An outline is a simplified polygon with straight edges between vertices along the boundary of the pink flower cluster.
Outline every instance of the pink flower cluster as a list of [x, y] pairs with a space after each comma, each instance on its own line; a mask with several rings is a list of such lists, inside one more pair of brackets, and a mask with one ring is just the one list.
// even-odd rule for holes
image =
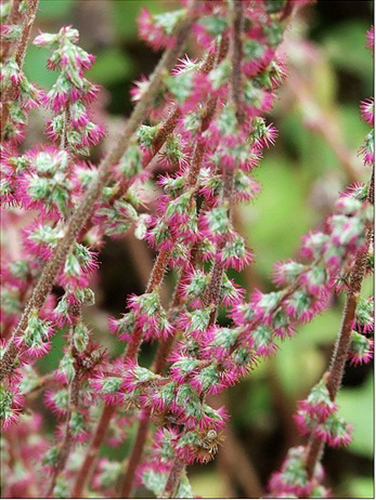
[[43, 104], [52, 109], [56, 116], [48, 122], [47, 131], [48, 136], [55, 142], [61, 141], [66, 142], [68, 147], [72, 152], [87, 155], [89, 154], [89, 147], [97, 144], [103, 139], [104, 131], [102, 127], [92, 122], [90, 113], [85, 106], [95, 100], [100, 89], [84, 77], [84, 72], [91, 68], [95, 58], [76, 45], [79, 39], [78, 31], [69, 26], [62, 28], [57, 35], [42, 33], [34, 39], [35, 46], [49, 49], [52, 53], [48, 60], [49, 69], [58, 71], [59, 75], [56, 82], [48, 93], [43, 95]]
[[342, 418], [337, 415], [337, 406], [334, 402], [330, 400], [329, 393], [324, 378], [312, 389], [310, 394], [306, 400], [299, 402], [298, 410], [295, 417], [300, 432], [304, 434], [312, 434], [320, 438], [324, 443], [328, 443], [330, 446], [335, 447], [347, 445], [351, 440], [351, 427]]
[[[1, 308], [3, 335], [0, 351], [8, 364], [0, 369], [0, 414], [2, 429], [26, 440], [26, 447], [51, 480], [48, 496], [67, 496], [81, 475], [95, 469], [90, 494], [112, 496], [123, 473], [121, 464], [105, 459], [89, 464], [104, 440], [112, 447], [123, 443], [135, 421], [147, 426], [151, 420], [157, 428], [151, 447], [134, 467], [135, 481], [162, 496], [176, 464], [208, 463], [216, 454], [228, 415], [225, 408], [212, 408], [206, 399], [234, 385], [263, 357], [274, 354], [278, 340], [292, 336], [298, 325], [309, 321], [328, 306], [331, 294], [347, 289], [348, 278], [357, 255], [367, 247], [366, 232], [373, 218], [365, 184], [356, 185], [340, 196], [334, 211], [322, 228], [303, 237], [301, 260], [278, 263], [273, 276], [279, 289], [266, 294], [256, 289], [245, 302], [245, 292], [228, 274], [229, 270], [241, 271], [256, 259], [236, 226], [232, 211], [237, 203], [254, 201], [261, 188], [253, 176], [266, 148], [274, 144], [278, 132], [264, 116], [273, 108], [277, 89], [286, 77], [286, 66], [279, 48], [291, 14], [290, 3], [248, 0], [231, 2], [217, 0], [210, 2], [182, 2], [181, 10], [154, 15], [143, 9], [139, 19], [140, 36], [155, 50], [166, 49], [169, 55], [177, 45], [179, 31], [189, 12], [193, 19], [192, 31], [204, 57], [200, 60], [180, 57], [172, 71], [162, 73], [158, 97], [148, 104], [144, 119], [119, 161], [112, 161], [101, 195], [92, 202], [93, 214], [77, 231], [77, 238], [69, 241], [64, 261], [53, 276], [54, 289], [41, 306], [38, 302], [39, 287], [31, 307], [27, 305], [38, 278], [62, 248], [77, 205], [103, 173], [81, 158], [104, 137], [104, 129], [93, 122], [91, 105], [100, 90], [85, 77], [95, 58], [78, 46], [79, 34], [69, 25], [55, 34], [40, 33], [33, 43], [50, 51], [47, 68], [57, 72], [57, 80], [49, 91], [40, 91], [28, 82], [12, 56], [3, 67], [1, 77], [6, 89], [16, 88], [6, 125], [2, 159], [1, 194], [8, 222], [19, 233], [19, 248], [9, 247], [2, 257], [3, 298]], [[111, 360], [86, 324], [82, 309], [95, 303], [92, 284], [98, 264], [97, 255], [105, 237], [120, 238], [131, 228], [158, 253], [146, 292], [128, 297], [123, 317], [109, 319], [109, 328], [126, 347], [125, 354]], [[348, 442], [350, 428], [337, 415], [337, 405], [330, 399], [323, 381], [300, 403], [296, 419], [300, 429], [335, 447]], [[323, 474], [319, 465], [310, 480], [305, 465], [305, 448], [293, 448], [279, 472], [271, 478], [271, 492], [279, 496], [324, 496], [328, 493], [320, 484]], [[372, 300], [358, 300], [349, 352], [352, 364], [371, 360]], [[25, 131], [27, 112], [38, 102], [54, 115], [47, 125], [47, 143], [19, 151], [17, 143]], [[43, 388], [45, 405], [58, 418], [54, 444], [42, 438], [33, 443], [31, 436], [41, 428], [39, 412], [21, 415], [33, 394]], [[45, 378], [40, 377], [35, 362], [49, 352], [56, 331], [63, 333], [64, 343], [57, 368]], [[169, 308], [162, 306], [160, 287], [167, 269], [172, 269], [178, 281]], [[154, 368], [139, 366], [138, 351], [143, 342], [160, 343]], [[132, 93], [139, 110], [155, 82], [152, 77], [139, 82]], [[361, 107], [363, 119], [373, 125], [373, 100], [366, 100]], [[155, 199], [144, 195], [155, 168], [163, 172], [155, 182]], [[180, 496], [193, 497], [185, 472], [177, 488]], [[363, 146], [366, 165], [373, 161], [371, 134]], [[5, 490], [15, 496], [21, 483], [10, 477]], [[25, 461], [25, 491], [34, 491], [36, 479], [27, 474]], [[220, 308], [226, 316], [226, 327], [216, 321]], [[26, 316], [26, 327], [12, 331]], [[12, 30], [4, 28], [5, 37], [12, 38]], [[239, 27], [235, 20], [241, 6]], [[27, 254], [28, 260], [20, 259], [20, 252]]]

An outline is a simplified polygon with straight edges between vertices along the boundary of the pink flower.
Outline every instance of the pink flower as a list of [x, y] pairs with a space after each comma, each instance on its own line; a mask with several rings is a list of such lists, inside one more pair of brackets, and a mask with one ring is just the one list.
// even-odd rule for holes
[[363, 120], [366, 121], [372, 128], [374, 125], [374, 98], [372, 97], [367, 99], [362, 102], [360, 107]]

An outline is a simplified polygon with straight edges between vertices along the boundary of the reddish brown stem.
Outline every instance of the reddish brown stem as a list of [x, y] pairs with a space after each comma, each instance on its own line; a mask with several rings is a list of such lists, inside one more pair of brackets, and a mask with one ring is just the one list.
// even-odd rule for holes
[[[28, 7], [23, 24], [21, 35], [15, 54], [15, 61], [21, 71], [22, 68], [31, 31], [35, 18], [39, 3], [39, 0], [28, 0]], [[1, 119], [0, 128], [1, 140], [3, 140], [7, 122], [9, 117], [9, 109], [12, 103], [17, 97], [18, 90], [17, 86], [10, 86], [4, 90], [2, 98]]]
[[[134, 479], [137, 468], [142, 458], [144, 448], [150, 423], [150, 409], [145, 409], [139, 423], [136, 437], [129, 460], [127, 464], [127, 468], [121, 488], [120, 493], [120, 498], [131, 498], [133, 493]], [[165, 368], [167, 362], [167, 358], [173, 344], [175, 338], [172, 334], [168, 339], [160, 343], [156, 355], [154, 366], [152, 369], [155, 373], [161, 374]]]
[[[239, 124], [244, 120], [244, 116], [241, 97], [243, 94], [241, 74], [242, 45], [241, 37], [242, 23], [242, 0], [233, 0], [233, 14], [231, 34], [231, 51], [232, 71], [230, 79], [230, 91], [232, 100], [235, 106], [237, 120]], [[205, 292], [203, 300], [205, 306], [212, 307], [209, 321], [209, 325], [213, 325], [216, 321], [218, 309], [221, 299], [221, 289], [225, 266], [217, 259], [214, 263], [209, 284]], [[185, 467], [184, 463], [180, 458], [176, 456], [173, 463], [162, 498], [174, 498], [180, 483], [181, 477]], [[229, 215], [231, 209], [235, 170], [224, 167], [222, 173], [223, 182], [222, 203], [228, 207]]]
[[120, 494], [119, 498], [131, 498], [136, 470], [141, 459], [148, 432], [150, 419], [150, 411], [146, 409], [140, 418], [136, 437], [128, 463], [126, 473], [121, 487]]
[[[373, 227], [367, 227], [365, 238], [365, 249], [359, 253], [356, 259], [352, 270], [350, 276], [344, 313], [341, 327], [334, 350], [327, 378], [327, 386], [331, 400], [334, 401], [340, 388], [344, 373], [350, 344], [357, 303], [366, 269], [369, 249], [371, 243], [373, 231]], [[308, 446], [306, 458], [306, 468], [309, 479], [313, 477], [317, 464], [321, 458], [324, 450], [324, 445], [321, 440], [312, 435]], [[374, 173], [373, 171], [368, 193], [368, 201], [373, 204], [374, 202]]]
[[[10, 13], [8, 19], [6, 20], [6, 24], [11, 26], [13, 25], [17, 25], [21, 16], [19, 9], [19, 6], [22, 0], [13, 0]], [[3, 64], [8, 59], [11, 52], [12, 46], [12, 42], [10, 41], [2, 40], [0, 51], [0, 59]]]
[[[152, 145], [150, 149], [150, 153], [144, 156], [142, 162], [142, 168], [145, 169], [155, 157], [166, 141], [168, 137], [174, 130], [182, 113], [178, 106], [174, 106], [166, 120], [160, 125], [157, 132]], [[215, 53], [210, 52], [200, 68], [200, 72], [206, 75], [213, 69], [216, 58]], [[111, 198], [111, 202], [113, 202], [125, 194], [135, 180], [134, 178], [123, 183], [115, 195]], [[222, 37], [218, 50], [217, 59], [218, 64], [226, 55], [228, 48], [228, 38]], [[211, 118], [210, 113], [210, 109], [216, 106], [216, 99], [210, 99], [211, 105], [204, 115], [202, 122], [201, 133], [209, 126]]]
[[162, 249], [159, 253], [155, 262], [148, 285], [147, 286], [145, 293], [149, 293], [156, 289], [160, 284], [164, 276], [166, 269], [171, 253], [171, 249]]
[[[113, 415], [115, 411], [115, 407], [110, 405], [105, 405], [101, 418], [96, 429], [94, 437], [92, 442], [89, 446], [86, 457], [77, 477], [72, 493], [72, 497], [79, 497], [87, 481], [91, 476], [99, 449], [106, 435], [107, 430]], [[146, 293], [152, 292], [155, 288], [159, 286], [163, 278], [170, 254], [170, 250], [163, 250], [159, 253], [155, 262], [149, 283], [146, 289]], [[132, 335], [132, 339], [127, 348], [124, 358], [126, 360], [133, 359], [137, 359], [137, 355], [142, 341], [142, 334], [139, 329], [135, 329]], [[146, 423], [145, 434], [146, 438], [147, 427]], [[137, 457], [137, 464], [140, 459]], [[142, 453], [142, 447], [139, 452]]]
[[231, 98], [235, 106], [236, 116], [239, 123], [243, 123], [245, 116], [243, 102], [243, 91], [241, 66], [242, 56], [242, 41], [241, 37], [243, 20], [243, 7], [242, 0], [233, 0], [233, 16], [231, 30], [231, 58], [232, 66], [230, 90], [231, 94]]
[[[143, 451], [145, 444], [150, 421], [150, 411], [145, 409], [145, 416], [140, 422], [137, 433], [136, 439], [133, 446], [122, 485], [120, 494], [120, 498], [128, 498], [132, 495], [134, 479], [137, 467], [142, 458]], [[196, 186], [205, 150], [205, 142], [200, 135], [195, 144], [193, 156], [189, 170], [187, 182], [187, 188], [193, 188]], [[161, 343], [157, 351], [154, 369], [155, 373], [161, 373], [165, 367], [167, 357], [172, 347], [175, 337], [171, 335], [167, 340]], [[201, 133], [207, 129], [215, 113], [217, 101], [216, 99], [210, 98], [206, 104], [201, 123]], [[179, 300], [179, 291], [181, 282], [183, 278], [182, 275], [176, 287], [175, 295], [171, 305], [171, 310], [175, 307]], [[210, 54], [203, 69], [207, 72], [212, 69], [215, 59], [214, 54]], [[222, 56], [223, 48], [218, 53], [217, 60]], [[153, 280], [153, 274], [150, 281], [150, 284]]]
[[[206, 306], [212, 306], [212, 311], [210, 317], [210, 326], [215, 323], [221, 298], [221, 290], [224, 272], [225, 268], [222, 262], [217, 259], [214, 263], [209, 284], [205, 293], [203, 301]], [[228, 205], [229, 213], [230, 213], [234, 183], [234, 170], [224, 168], [223, 173], [223, 184], [222, 201]]]
[[116, 408], [116, 406], [106, 405], [96, 428], [95, 433], [89, 446], [83, 463], [78, 474], [71, 492], [71, 498], [81, 498], [88, 478], [91, 477], [99, 450], [106, 436], [109, 424]]
[[182, 475], [185, 469], [185, 465], [184, 461], [179, 458], [175, 458], [174, 462], [166, 483], [164, 490], [160, 498], [176, 498]]
[[308, 452], [306, 458], [306, 469], [309, 480], [311, 480], [315, 472], [316, 466], [321, 459], [324, 449], [324, 444], [322, 440], [316, 437], [312, 436], [311, 437], [308, 444]]

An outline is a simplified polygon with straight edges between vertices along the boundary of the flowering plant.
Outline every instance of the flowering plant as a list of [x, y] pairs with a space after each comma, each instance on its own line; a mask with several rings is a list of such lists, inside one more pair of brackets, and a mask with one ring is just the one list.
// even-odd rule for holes
[[[255, 289], [247, 299], [244, 290], [229, 275], [230, 268], [241, 271], [256, 260], [234, 220], [235, 205], [253, 200], [261, 189], [253, 174], [265, 150], [275, 143], [277, 131], [265, 116], [272, 108], [287, 71], [281, 48], [285, 32], [307, 1], [182, 1], [180, 10], [154, 15], [143, 9], [138, 21], [140, 37], [163, 55], [151, 76], [137, 82], [131, 93], [135, 106], [119, 138], [109, 146], [98, 167], [88, 162], [93, 147], [101, 143], [106, 131], [97, 121], [95, 103], [100, 90], [86, 75], [95, 58], [79, 46], [79, 31], [66, 25], [57, 34], [41, 33], [31, 43], [49, 52], [48, 69], [57, 73], [51, 90], [40, 89], [26, 78], [23, 64], [39, 0], [25, 0], [2, 4], [4, 46], [2, 53], [2, 195], [5, 223], [16, 228], [26, 259], [5, 244], [2, 266], [3, 293], [0, 380], [0, 414], [3, 431], [4, 491], [7, 496], [88, 497], [99, 495], [129, 498], [140, 484], [161, 498], [194, 497], [185, 466], [211, 461], [223, 442], [228, 410], [213, 403], [213, 398], [238, 382], [264, 358], [274, 354], [280, 341], [292, 337], [297, 326], [307, 322], [330, 306], [332, 296], [343, 292], [347, 297], [342, 324], [330, 367], [305, 400], [299, 402], [296, 418], [299, 430], [310, 437], [305, 445], [291, 449], [280, 471], [271, 475], [270, 496], [321, 497], [328, 495], [320, 462], [325, 444], [334, 447], [348, 444], [352, 428], [339, 415], [336, 400], [347, 358], [354, 364], [366, 363], [372, 358], [372, 298], [359, 298], [363, 277], [372, 270], [373, 181], [354, 185], [341, 194], [321, 230], [313, 231], [302, 239], [301, 258], [276, 264], [274, 278], [278, 290], [267, 293]], [[98, 254], [107, 238], [118, 238], [130, 231], [153, 248], [157, 255], [144, 293], [127, 297], [121, 318], [109, 318], [109, 332], [125, 345], [125, 351], [112, 359], [86, 323], [84, 311], [95, 303], [93, 286], [98, 266]], [[46, 142], [23, 148], [29, 110], [38, 107], [46, 109]], [[98, 457], [101, 446], [123, 443], [135, 422], [138, 429], [125, 463]], [[56, 332], [63, 332], [65, 340], [58, 367], [41, 378], [37, 360], [49, 354]], [[56, 417], [56, 437], [52, 440], [42, 432], [43, 415], [30, 404], [34, 393], [43, 390], [45, 405]], [[162, 299], [162, 283], [169, 268], [175, 273], [175, 289], [168, 308]], [[145, 194], [156, 164], [164, 172], [158, 176], [151, 210], [145, 214]], [[159, 343], [153, 364], [144, 367], [139, 356], [143, 343]], [[201, 49], [199, 60], [182, 55], [185, 44], [194, 36]], [[370, 132], [362, 149], [366, 166], [373, 166], [373, 140]], [[364, 120], [373, 127], [373, 100], [365, 100], [361, 107]], [[23, 439], [18, 457], [12, 449], [13, 441]], [[373, 45], [373, 32], [369, 32], [369, 45]], [[217, 319], [220, 311], [226, 321]]]

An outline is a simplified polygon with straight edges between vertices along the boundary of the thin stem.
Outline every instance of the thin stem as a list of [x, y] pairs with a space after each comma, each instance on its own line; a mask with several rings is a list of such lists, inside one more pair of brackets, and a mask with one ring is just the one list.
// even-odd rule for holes
[[[222, 285], [224, 272], [225, 268], [223, 263], [217, 259], [214, 263], [209, 284], [207, 288], [203, 300], [206, 307], [212, 306], [210, 318], [210, 326], [215, 323], [221, 298], [220, 294]], [[228, 204], [230, 214], [233, 189], [234, 185], [234, 170], [224, 168], [223, 175], [223, 183], [222, 202]]]
[[21, 69], [23, 65], [30, 36], [31, 32], [34, 22], [39, 3], [39, 0], [28, 0], [28, 11], [27, 15], [22, 31], [20, 40], [17, 49], [15, 59], [20, 69]]
[[[230, 80], [230, 91], [231, 99], [235, 107], [239, 127], [245, 118], [242, 105], [242, 96], [243, 94], [241, 72], [242, 48], [241, 34], [243, 21], [243, 10], [242, 0], [233, 0], [232, 4], [231, 49], [230, 53], [232, 66]], [[209, 326], [215, 324], [221, 299], [221, 290], [225, 268], [222, 262], [218, 258], [214, 263], [209, 284], [205, 292], [203, 300], [205, 306], [212, 308], [209, 320]], [[165, 489], [161, 498], [174, 498], [180, 483], [185, 466], [184, 462], [180, 458], [176, 456], [173, 462], [173, 465], [168, 477]], [[222, 197], [222, 203], [228, 207], [229, 216], [231, 216], [231, 211], [234, 183], [235, 169], [224, 167], [222, 173], [223, 184]]]
[[[149, 153], [143, 157], [142, 164], [142, 168], [145, 169], [155, 157], [166, 141], [168, 137], [174, 130], [181, 116], [181, 111], [179, 106], [175, 105], [167, 118], [159, 127]], [[222, 37], [219, 44], [217, 57], [215, 59], [215, 53], [210, 52], [202, 64], [199, 70], [202, 74], [206, 75], [213, 69], [215, 61], [218, 63], [225, 57], [228, 49], [228, 40], [226, 37]], [[133, 183], [136, 178], [132, 178], [122, 184], [118, 190], [111, 199], [111, 203], [123, 196]], [[210, 123], [209, 118], [204, 116], [201, 132], [205, 130]], [[206, 127], [204, 126], [205, 118], [207, 123]]]
[[[246, 498], [264, 498], [264, 492], [259, 478], [250, 458], [244, 445], [238, 438], [230, 422], [227, 422], [224, 430], [225, 442], [225, 446], [219, 448], [217, 462], [220, 469], [220, 473], [228, 477], [228, 482], [233, 486], [240, 484], [246, 495]], [[223, 406], [228, 407], [229, 402], [226, 393], [210, 396], [208, 403], [215, 408]], [[232, 497], [236, 497], [235, 493]]]
[[70, 422], [72, 411], [71, 413], [71, 409], [67, 415], [66, 428], [63, 440], [59, 452], [59, 456], [55, 465], [54, 468], [48, 489], [46, 494], [46, 498], [52, 498], [53, 493], [55, 488], [58, 477], [65, 467], [68, 459], [73, 440], [72, 433], [70, 427]]
[[[21, 0], [13, 0], [11, 7], [11, 10], [5, 24], [12, 26], [13, 25], [17, 25], [21, 15], [19, 8]], [[12, 46], [12, 42], [3, 40], [0, 47], [0, 59], [3, 64], [9, 57], [11, 50]]]
[[[128, 498], [132, 495], [134, 479], [137, 467], [142, 458], [143, 451], [146, 441], [147, 433], [150, 422], [150, 410], [145, 410], [144, 418], [140, 421], [136, 437], [128, 463], [127, 468], [121, 488], [120, 494], [120, 498]], [[193, 156], [188, 173], [187, 188], [194, 188], [197, 186], [198, 178], [205, 150], [205, 142], [201, 135], [197, 139], [194, 148]], [[166, 360], [174, 342], [175, 338], [172, 334], [166, 341], [161, 342], [158, 348], [154, 365], [154, 369], [155, 373], [162, 373], [166, 364]], [[217, 98], [209, 98], [207, 102], [202, 116], [201, 125], [201, 133], [205, 131], [209, 126], [215, 114], [217, 102]], [[179, 291], [183, 278], [182, 274], [176, 287], [175, 294], [170, 307], [170, 313], [178, 303], [179, 299]], [[205, 71], [209, 71], [213, 68], [215, 59], [214, 54], [211, 53], [206, 62]], [[216, 59], [217, 63], [223, 55], [224, 47], [221, 41]], [[227, 45], [225, 51], [227, 52]]]
[[181, 478], [183, 474], [185, 469], [185, 465], [184, 461], [179, 458], [176, 458], [173, 463], [173, 466], [168, 477], [164, 490], [160, 498], [166, 498], [168, 499], [177, 497], [178, 489], [180, 484]]
[[176, 105], [172, 110], [167, 118], [163, 124], [159, 128], [153, 142], [152, 149], [152, 154], [144, 158], [142, 166], [144, 168], [149, 164], [151, 160], [159, 151], [165, 142], [168, 137], [174, 130], [176, 126], [181, 115], [181, 110]]
[[160, 284], [162, 280], [165, 273], [169, 258], [171, 254], [171, 250], [167, 249], [162, 249], [159, 253], [156, 260], [154, 265], [152, 271], [148, 285], [147, 285], [145, 293], [149, 293], [156, 289]]
[[[134, 479], [137, 468], [142, 458], [150, 423], [150, 409], [145, 409], [141, 417], [137, 431], [131, 454], [127, 463], [127, 469], [121, 486], [119, 498], [131, 498], [133, 493]], [[167, 358], [173, 344], [175, 338], [173, 334], [164, 341], [160, 343], [156, 355], [154, 366], [151, 370], [160, 375], [162, 373], [167, 363]], [[180, 282], [175, 289], [177, 290], [180, 284]]]
[[[34, 23], [39, 3], [39, 0], [28, 0], [28, 8], [23, 25], [20, 39], [15, 54], [15, 60], [21, 72], [23, 64], [31, 31]], [[7, 122], [9, 117], [9, 109], [13, 101], [16, 99], [18, 90], [16, 86], [10, 86], [4, 90], [2, 98], [2, 107], [1, 114], [0, 133], [1, 139], [3, 141]]]
[[[346, 302], [340, 331], [334, 349], [333, 355], [327, 377], [327, 383], [326, 383], [331, 401], [334, 401], [340, 388], [344, 373], [350, 344], [357, 303], [365, 273], [369, 249], [372, 239], [373, 227], [366, 227], [365, 246], [363, 251], [359, 253], [356, 259], [352, 270], [350, 276]], [[324, 445], [321, 440], [311, 435], [307, 450], [306, 461], [306, 468], [309, 479], [313, 477], [317, 464], [321, 458], [324, 450]], [[374, 202], [374, 192], [373, 172], [369, 187], [368, 196], [368, 201], [373, 204]]]
[[132, 452], [129, 458], [126, 472], [121, 487], [119, 498], [130, 498], [132, 494], [134, 479], [137, 468], [141, 460], [148, 432], [150, 420], [150, 410], [145, 410], [141, 416], [139, 422], [136, 438], [133, 445]]
[[116, 406], [109, 405], [105, 405], [91, 442], [88, 447], [84, 461], [80, 469], [71, 492], [71, 498], [81, 498], [88, 479], [91, 477], [99, 450], [106, 436], [111, 419], [116, 410]]
[[13, 333], [12, 339], [7, 347], [0, 365], [0, 381], [13, 371], [15, 360], [19, 351], [15, 344], [14, 340], [27, 326], [31, 310], [40, 310], [52, 286], [57, 274], [79, 233], [93, 212], [94, 204], [100, 197], [104, 187], [111, 176], [110, 167], [119, 162], [128, 147], [132, 137], [142, 122], [159, 91], [163, 83], [164, 75], [171, 70], [187, 39], [194, 21], [194, 5], [199, 0], [193, 0], [187, 15], [181, 22], [176, 34], [176, 42], [174, 47], [167, 49], [151, 77], [148, 88], [136, 106], [124, 129], [123, 133], [113, 149], [106, 155], [99, 167], [97, 178], [92, 184], [72, 215], [65, 230], [65, 234], [57, 246], [51, 258], [47, 263], [20, 320]]
[[323, 454], [324, 448], [324, 444], [322, 440], [312, 435], [309, 440], [308, 447], [308, 452], [306, 456], [306, 469], [309, 481], [311, 480], [315, 472], [317, 463], [320, 461]]
[[242, 54], [242, 41], [241, 37], [243, 20], [243, 7], [242, 0], [233, 0], [233, 5], [231, 33], [231, 57], [232, 67], [230, 87], [231, 98], [235, 106], [237, 119], [239, 123], [243, 122], [245, 118], [242, 95], [243, 97], [242, 74], [241, 68]]
[[[98, 452], [102, 443], [105, 438], [112, 417], [116, 410], [116, 407], [111, 405], [105, 405], [92, 441], [88, 448], [86, 456], [75, 482], [71, 495], [74, 498], [80, 496], [86, 483], [91, 477]], [[145, 293], [149, 293], [159, 287], [163, 279], [170, 254], [170, 250], [160, 250], [152, 271], [150, 280]], [[135, 329], [132, 334], [131, 342], [128, 344], [126, 352], [124, 356], [124, 360], [137, 359], [138, 352], [142, 341], [142, 333], [139, 329]], [[148, 428], [146, 423], [145, 436]], [[142, 453], [142, 446], [139, 451]], [[138, 439], [144, 439], [143, 436]], [[139, 458], [136, 459], [138, 464]]]
[[[75, 373], [73, 379], [70, 383], [68, 388], [69, 400], [69, 409], [66, 421], [65, 431], [61, 446], [60, 447], [56, 464], [55, 464], [46, 498], [51, 498], [53, 494], [59, 474], [62, 474], [66, 466], [73, 442], [73, 435], [71, 425], [72, 411], [78, 407], [79, 399], [81, 372], [80, 366], [75, 362]], [[73, 313], [75, 317], [75, 321], [70, 330], [70, 345], [69, 347], [72, 357], [77, 360], [77, 356], [78, 352], [74, 346], [73, 339], [74, 333], [78, 322], [81, 317], [81, 306], [77, 305], [74, 308]]]

